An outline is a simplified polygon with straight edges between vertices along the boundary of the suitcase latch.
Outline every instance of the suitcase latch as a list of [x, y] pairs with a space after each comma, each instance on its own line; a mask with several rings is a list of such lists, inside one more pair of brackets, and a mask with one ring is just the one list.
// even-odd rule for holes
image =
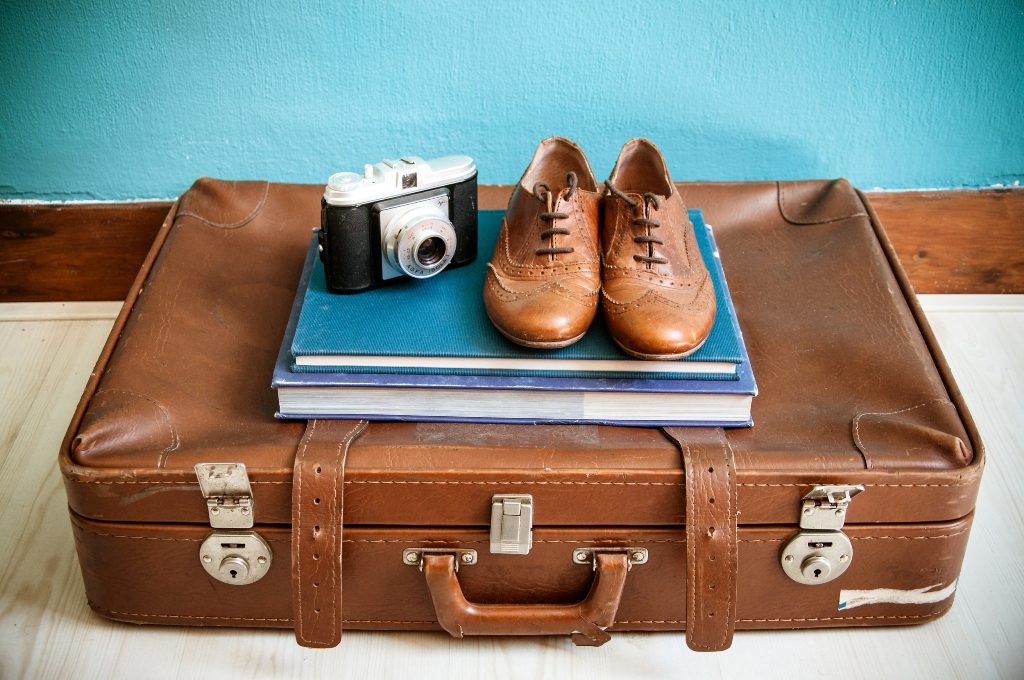
[[261, 579], [269, 571], [273, 556], [270, 546], [260, 535], [252, 531], [241, 531], [254, 527], [254, 508], [251, 487], [245, 465], [241, 463], [201, 463], [194, 466], [202, 494], [206, 501], [210, 525], [214, 530], [200, 546], [199, 557], [202, 567], [216, 580], [233, 585], [248, 585]]
[[782, 548], [780, 559], [782, 568], [789, 577], [802, 584], [813, 585], [832, 581], [846, 571], [852, 562], [853, 550], [851, 541], [842, 530], [848, 508], [853, 497], [864, 490], [863, 485], [820, 485], [813, 488], [802, 500], [799, 532]]
[[210, 525], [215, 528], [237, 529], [250, 528], [254, 525], [254, 511], [251, 487], [245, 465], [241, 463], [201, 463], [194, 466], [202, 494], [206, 500]]
[[500, 494], [492, 496], [490, 532], [490, 552], [501, 554], [528, 554], [532, 546], [532, 534], [533, 500], [531, 495]]

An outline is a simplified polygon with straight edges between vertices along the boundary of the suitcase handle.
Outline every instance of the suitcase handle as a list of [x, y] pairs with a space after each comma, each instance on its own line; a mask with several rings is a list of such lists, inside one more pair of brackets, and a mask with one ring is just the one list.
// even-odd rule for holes
[[455, 570], [455, 557], [450, 554], [424, 554], [422, 568], [434, 605], [439, 625], [454, 637], [461, 638], [465, 635], [539, 635], [568, 634], [577, 645], [599, 646], [611, 638], [605, 629], [613, 625], [629, 569], [628, 555], [620, 553], [597, 553], [595, 557], [595, 574], [588, 596], [579, 603], [567, 605], [541, 604], [516, 605], [508, 604], [479, 604], [470, 602], [465, 598]]

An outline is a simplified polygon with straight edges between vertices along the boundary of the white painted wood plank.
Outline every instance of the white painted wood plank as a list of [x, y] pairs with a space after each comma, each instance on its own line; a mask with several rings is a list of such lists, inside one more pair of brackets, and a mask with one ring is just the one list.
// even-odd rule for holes
[[1024, 312], [1024, 295], [1016, 294], [991, 294], [981, 295], [959, 294], [932, 294], [919, 296], [919, 301], [927, 314], [950, 312], [985, 313], [996, 312], [1004, 312], [1017, 313]]
[[118, 302], [50, 302], [28, 303], [6, 303], [0, 304], [0, 322], [11, 321], [79, 320], [92, 320], [115, 319], [124, 303]]
[[56, 465], [56, 451], [111, 325], [111, 320], [88, 321], [0, 322], [0, 512], [0, 592], [3, 598], [0, 610], [0, 677], [59, 677], [50, 670], [73, 649], [87, 649], [88, 635], [75, 635], [76, 621], [91, 621], [75, 556], [63, 487]]
[[[1024, 678], [1024, 571], [1018, 559], [1024, 554], [1024, 356], [1019, 349], [1024, 332], [1024, 300], [984, 299], [992, 296], [960, 296], [948, 301], [924, 295], [922, 301], [988, 446], [989, 461], [956, 602], [950, 614], [934, 623], [907, 628], [738, 633], [732, 650], [714, 655], [689, 652], [680, 633], [618, 634], [604, 648], [576, 649], [564, 638], [454, 640], [443, 634], [346, 632], [341, 647], [329, 651], [296, 648], [291, 631], [208, 629], [138, 626], [108, 622], [88, 609], [75, 555], [63, 491], [55, 463], [56, 450], [117, 310], [101, 320], [0, 321], [0, 556], [0, 677], [348, 677], [457, 678], [746, 677], [795, 679], [818, 676], [968, 678]], [[60, 310], [42, 308], [19, 311], [15, 318], [53, 319]]]

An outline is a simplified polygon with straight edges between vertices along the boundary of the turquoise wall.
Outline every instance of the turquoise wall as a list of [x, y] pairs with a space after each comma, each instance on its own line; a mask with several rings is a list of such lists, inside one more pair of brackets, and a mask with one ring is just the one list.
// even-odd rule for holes
[[399, 2], [160, 2], [23, 0], [0, 8], [0, 198], [113, 199], [175, 196], [200, 175], [322, 183], [331, 172], [402, 153], [467, 153], [477, 158], [482, 183], [512, 183], [518, 178], [540, 137], [558, 133], [576, 139], [586, 150], [600, 179], [607, 175], [623, 140], [646, 135], [662, 146], [675, 178], [723, 180], [846, 176], [864, 188], [944, 187], [1010, 184], [1024, 179], [1024, 5], [1020, 1], [836, 2], [763, 0], [680, 2]]

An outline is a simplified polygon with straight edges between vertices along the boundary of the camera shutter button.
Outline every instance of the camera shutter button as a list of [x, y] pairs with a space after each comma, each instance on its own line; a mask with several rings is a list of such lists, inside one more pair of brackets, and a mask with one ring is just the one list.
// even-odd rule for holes
[[356, 173], [350, 172], [340, 172], [331, 176], [328, 183], [330, 188], [336, 191], [343, 192], [353, 191], [362, 185], [364, 181], [363, 177]]

